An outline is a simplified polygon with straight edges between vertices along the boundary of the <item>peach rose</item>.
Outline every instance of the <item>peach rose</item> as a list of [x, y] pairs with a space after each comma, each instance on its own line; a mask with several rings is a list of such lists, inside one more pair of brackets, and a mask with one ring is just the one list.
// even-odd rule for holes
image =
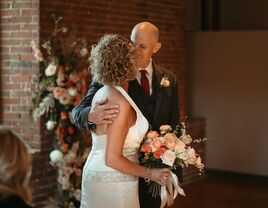
[[157, 138], [154, 138], [152, 142], [152, 146], [157, 149], [161, 147], [162, 146], [162, 142], [161, 142], [160, 138], [156, 137]]
[[187, 160], [188, 164], [195, 164], [196, 158], [196, 156], [195, 149], [194, 149], [190, 147], [188, 147], [186, 151], [188, 155], [188, 159]]
[[172, 129], [170, 125], [161, 125], [159, 129], [161, 131], [162, 131], [166, 132], [171, 130]]
[[197, 168], [201, 169], [205, 166], [204, 165], [201, 160], [201, 157], [197, 157], [196, 162], [195, 160], [195, 165]]
[[166, 141], [165, 143], [167, 148], [173, 150], [174, 150], [176, 143], [177, 138], [174, 134], [170, 133], [167, 134], [163, 137], [167, 140]]
[[147, 133], [147, 137], [150, 139], [152, 139], [158, 136], [158, 133], [155, 131], [150, 131]]
[[63, 94], [59, 99], [59, 102], [63, 105], [71, 104], [72, 100], [72, 97], [67, 93]]
[[144, 144], [143, 146], [142, 144], [141, 151], [147, 153], [151, 152], [152, 149], [150, 145], [148, 144]]
[[55, 87], [53, 91], [53, 94], [56, 99], [60, 99], [60, 98], [63, 94], [67, 94], [68, 93], [66, 89], [64, 88], [59, 87]]

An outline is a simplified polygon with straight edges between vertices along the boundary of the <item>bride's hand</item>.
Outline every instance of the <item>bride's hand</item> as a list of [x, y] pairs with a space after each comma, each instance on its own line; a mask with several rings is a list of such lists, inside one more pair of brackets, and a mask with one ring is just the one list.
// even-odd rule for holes
[[161, 168], [163, 169], [157, 168], [152, 168], [154, 169], [150, 169], [151, 173], [151, 174], [150, 178], [147, 179], [149, 179], [156, 182], [161, 185], [164, 186], [167, 184], [170, 173], [170, 169], [166, 168]]

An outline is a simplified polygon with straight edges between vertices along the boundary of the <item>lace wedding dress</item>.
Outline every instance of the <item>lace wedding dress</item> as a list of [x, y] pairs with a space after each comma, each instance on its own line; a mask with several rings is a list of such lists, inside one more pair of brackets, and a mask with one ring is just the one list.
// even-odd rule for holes
[[[107, 139], [107, 135], [97, 135], [92, 133], [93, 144], [91, 152], [86, 162], [83, 170], [82, 191], [81, 208], [139, 208], [138, 187], [138, 177], [127, 175], [105, 165], [105, 154]], [[123, 148], [123, 155], [132, 161], [138, 163], [137, 150], [142, 140], [148, 129], [148, 122], [139, 109], [123, 88], [117, 86], [116, 89], [125, 97], [136, 112], [136, 122], [128, 131]], [[92, 103], [95, 101], [103, 99], [103, 91], [100, 90], [95, 96]], [[115, 131], [120, 131], [120, 129], [115, 129]]]

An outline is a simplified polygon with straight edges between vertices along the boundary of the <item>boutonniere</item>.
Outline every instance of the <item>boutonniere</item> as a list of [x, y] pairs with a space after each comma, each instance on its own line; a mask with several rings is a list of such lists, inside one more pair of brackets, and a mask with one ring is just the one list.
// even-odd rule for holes
[[160, 84], [161, 87], [169, 87], [170, 86], [170, 82], [168, 77], [165, 75], [166, 76], [162, 77]]

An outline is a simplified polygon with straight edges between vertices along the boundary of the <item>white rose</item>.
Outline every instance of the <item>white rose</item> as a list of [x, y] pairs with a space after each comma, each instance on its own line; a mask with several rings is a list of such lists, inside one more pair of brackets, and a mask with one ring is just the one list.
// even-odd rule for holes
[[175, 158], [175, 152], [174, 152], [170, 150], [166, 150], [164, 154], [160, 157], [162, 160], [164, 164], [171, 166], [174, 164]]
[[184, 151], [185, 151], [185, 144], [179, 140], [177, 140], [177, 142], [175, 146], [175, 148], [174, 148], [176, 153], [180, 153]]
[[165, 87], [169, 87], [170, 85], [170, 81], [168, 80], [168, 76], [167, 78], [166, 76], [162, 78], [160, 84], [161, 86]]
[[185, 163], [188, 158], [188, 155], [186, 151], [184, 151], [178, 154], [178, 158], [184, 161]]
[[55, 74], [57, 69], [57, 65], [50, 63], [46, 69], [45, 71], [45, 75], [47, 76], [51, 76]]
[[80, 51], [80, 55], [83, 57], [85, 57], [88, 53], [88, 49], [86, 48], [82, 48]]
[[69, 88], [68, 91], [69, 95], [73, 97], [75, 97], [77, 94], [77, 90], [74, 88]]
[[51, 120], [49, 120], [46, 124], [47, 131], [48, 130], [53, 130], [55, 128], [56, 124], [56, 122]]
[[189, 134], [187, 135], [188, 134], [183, 134], [180, 138], [180, 140], [186, 144], [190, 144], [192, 141], [192, 139], [190, 135]]
[[62, 27], [62, 32], [64, 33], [68, 32], [68, 28], [66, 27]]
[[63, 153], [59, 150], [55, 149], [57, 150], [53, 150], [50, 154], [50, 159], [52, 163], [58, 163], [63, 162]]

